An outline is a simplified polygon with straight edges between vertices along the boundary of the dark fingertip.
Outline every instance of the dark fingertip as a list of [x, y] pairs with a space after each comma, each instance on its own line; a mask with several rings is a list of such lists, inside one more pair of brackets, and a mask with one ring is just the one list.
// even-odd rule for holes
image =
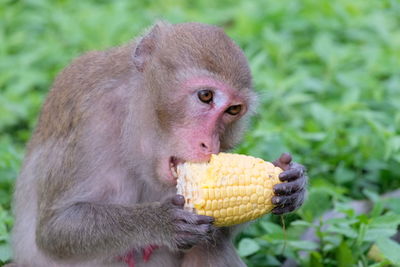
[[288, 212], [291, 212], [295, 210], [296, 208], [297, 207], [293, 204], [291, 204], [290, 206], [289, 204]]
[[185, 203], [185, 199], [183, 195], [180, 195], [178, 194], [174, 196], [172, 200], [172, 203], [177, 206], [182, 207], [183, 207]]
[[198, 224], [209, 224], [214, 222], [216, 220], [212, 217], [203, 215], [198, 215], [198, 221], [197, 219]]
[[281, 206], [275, 207], [272, 211], [272, 213], [276, 215], [281, 215], [287, 213], [289, 213], [295, 210], [296, 208], [296, 206], [292, 205], [283, 205], [285, 206]]
[[275, 196], [276, 197], [273, 197], [271, 201], [273, 203], [271, 204], [278, 205], [281, 201], [281, 199], [280, 198]]
[[283, 213], [282, 209], [278, 207], [277, 207], [273, 209], [271, 213], [275, 215], [282, 215]]
[[278, 185], [280, 184], [276, 185], [273, 187], [273, 191], [274, 195], [280, 194], [279, 193], [279, 189]]
[[279, 178], [282, 182], [287, 181], [291, 181], [296, 179], [302, 176], [299, 170], [297, 169], [289, 169], [289, 170], [282, 172], [279, 176]]
[[284, 152], [286, 153], [282, 153], [282, 155], [281, 155], [279, 160], [283, 163], [285, 164], [289, 164], [292, 160], [292, 156], [288, 153]]
[[286, 187], [282, 184], [278, 184], [274, 186], [273, 189], [275, 195], [281, 195], [285, 193], [286, 191]]

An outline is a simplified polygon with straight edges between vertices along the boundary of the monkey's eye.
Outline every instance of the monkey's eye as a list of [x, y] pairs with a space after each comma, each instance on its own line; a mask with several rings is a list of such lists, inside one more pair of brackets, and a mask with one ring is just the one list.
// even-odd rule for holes
[[232, 105], [234, 106], [230, 106], [226, 111], [228, 114], [232, 115], [236, 115], [240, 113], [242, 108], [242, 106], [240, 105]]
[[213, 97], [213, 92], [210, 90], [205, 89], [207, 90], [202, 90], [198, 92], [198, 96], [199, 100], [203, 102], [204, 103], [210, 103], [212, 101]]

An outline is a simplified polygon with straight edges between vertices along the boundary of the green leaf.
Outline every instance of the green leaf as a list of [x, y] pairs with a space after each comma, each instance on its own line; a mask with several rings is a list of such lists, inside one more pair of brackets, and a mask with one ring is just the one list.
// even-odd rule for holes
[[359, 228], [358, 231], [358, 235], [355, 241], [355, 246], [360, 247], [362, 244], [365, 238], [365, 236], [367, 229], [367, 225], [364, 223], [360, 222]]
[[349, 238], [355, 239], [357, 236], [357, 232], [353, 229], [348, 226], [342, 225], [338, 226], [334, 225], [330, 225], [328, 229], [328, 231], [333, 233], [340, 234], [341, 234]]
[[400, 245], [394, 241], [388, 238], [383, 238], [385, 239], [378, 239], [376, 243], [381, 253], [389, 260], [394, 264], [399, 264], [400, 266]]
[[387, 199], [386, 204], [387, 208], [398, 214], [400, 214], [400, 198], [389, 198], [391, 199]]
[[369, 265], [368, 267], [390, 267], [391, 263], [390, 265], [390, 261], [386, 260], [384, 260], [381, 262]]
[[313, 188], [315, 189], [310, 190], [308, 198], [299, 212], [304, 220], [311, 222], [317, 217], [321, 215], [327, 210], [331, 207], [331, 203], [329, 195], [328, 196], [324, 190], [325, 189], [318, 189]]
[[12, 255], [11, 251], [11, 247], [7, 244], [1, 244], [0, 247], [0, 260], [4, 262], [11, 260], [11, 255]]
[[283, 234], [283, 230], [281, 226], [277, 224], [267, 221], [262, 221], [261, 220], [260, 225], [267, 233], [276, 234]]
[[367, 229], [365, 233], [364, 240], [365, 241], [371, 241], [369, 242], [375, 241], [380, 238], [390, 237], [394, 235], [397, 231], [395, 228], [389, 229], [391, 228], [373, 228], [371, 229]]
[[355, 262], [354, 258], [353, 257], [353, 253], [352, 251], [346, 242], [342, 242], [339, 246], [336, 254], [336, 258], [338, 263], [338, 267], [352, 267]]
[[396, 228], [400, 223], [400, 214], [387, 214], [374, 218], [370, 224], [370, 227], [383, 228]]
[[297, 241], [294, 241], [290, 240], [292, 241], [287, 241], [288, 245], [293, 248], [297, 250], [308, 250], [310, 251], [315, 250], [320, 246], [316, 243], [311, 241], [305, 241], [301, 240]]
[[238, 248], [238, 252], [241, 257], [245, 257], [253, 254], [260, 250], [260, 246], [259, 245], [255, 240], [248, 238], [243, 238], [239, 243]]
[[308, 227], [310, 227], [312, 226], [312, 223], [305, 221], [301, 220], [297, 220], [290, 223], [291, 226], [295, 226]]
[[324, 267], [322, 255], [318, 252], [314, 251], [310, 253], [310, 264], [307, 266], [312, 267]]

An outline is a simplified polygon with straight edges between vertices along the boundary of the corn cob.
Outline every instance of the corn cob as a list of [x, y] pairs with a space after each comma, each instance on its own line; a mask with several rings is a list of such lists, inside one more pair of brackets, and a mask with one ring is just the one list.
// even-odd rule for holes
[[278, 176], [282, 171], [279, 167], [275, 167], [272, 163], [266, 162], [261, 159], [243, 155], [224, 153], [220, 153], [217, 155], [212, 155], [209, 163], [186, 163], [178, 165], [177, 170], [178, 175], [177, 188], [177, 193], [185, 196], [185, 209], [201, 215], [211, 216], [215, 218], [214, 226], [227, 226], [241, 223], [255, 219], [271, 211], [274, 206], [271, 202], [273, 195], [273, 185], [280, 183]]

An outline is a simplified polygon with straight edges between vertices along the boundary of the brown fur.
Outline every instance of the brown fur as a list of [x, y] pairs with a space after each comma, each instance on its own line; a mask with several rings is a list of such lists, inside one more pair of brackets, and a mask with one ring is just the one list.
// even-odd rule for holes
[[[181, 81], [193, 74], [204, 74], [224, 82], [239, 92], [246, 105], [251, 109], [253, 98], [250, 71], [243, 53], [221, 29], [203, 24], [189, 23], [174, 25], [159, 23], [144, 37], [126, 45], [108, 50], [88, 53], [75, 60], [58, 76], [43, 107], [36, 130], [29, 144], [23, 167], [16, 185], [14, 209], [16, 221], [13, 231], [13, 242], [15, 262], [24, 266], [126, 266], [115, 258], [133, 249], [140, 249], [150, 244], [160, 245], [147, 264], [138, 259], [136, 266], [244, 266], [231, 244], [231, 231], [214, 230], [213, 243], [202, 241], [190, 251], [182, 251], [174, 237], [176, 227], [172, 216], [183, 216], [191, 225], [198, 219], [197, 215], [184, 214], [165, 200], [177, 193], [174, 186], [162, 182], [157, 171], [160, 157], [178, 145], [179, 141], [172, 137], [174, 126], [189, 124], [191, 114], [187, 114], [187, 107], [180, 104], [185, 97], [178, 88]], [[221, 149], [231, 149], [240, 139], [244, 123], [242, 119], [225, 126], [221, 136]], [[206, 226], [200, 224], [189, 228], [202, 234]]]

